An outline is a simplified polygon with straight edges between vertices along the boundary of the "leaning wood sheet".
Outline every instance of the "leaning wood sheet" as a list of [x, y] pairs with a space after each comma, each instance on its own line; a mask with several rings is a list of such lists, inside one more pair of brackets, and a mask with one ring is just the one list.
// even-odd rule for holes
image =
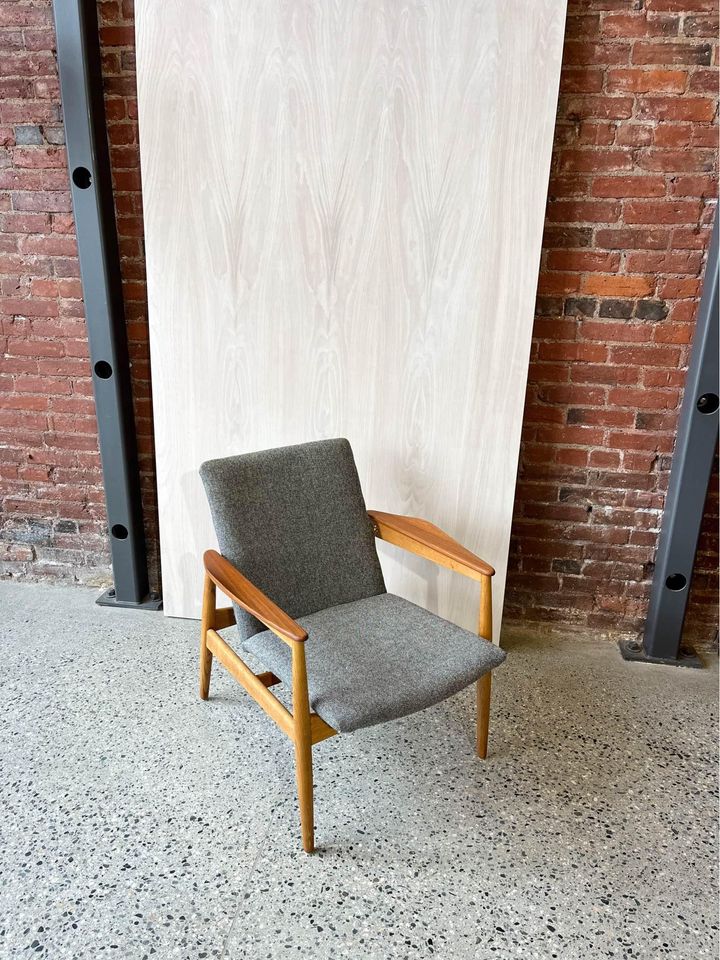
[[[501, 612], [563, 38], [566, 0], [135, 0], [142, 174], [164, 602], [169, 616], [199, 616], [202, 551], [216, 544], [197, 468], [206, 459], [325, 437], [347, 436], [353, 445], [369, 507], [429, 518], [495, 565], [495, 635]], [[478, 586], [389, 547], [380, 548], [389, 588], [466, 626], [474, 627]]]

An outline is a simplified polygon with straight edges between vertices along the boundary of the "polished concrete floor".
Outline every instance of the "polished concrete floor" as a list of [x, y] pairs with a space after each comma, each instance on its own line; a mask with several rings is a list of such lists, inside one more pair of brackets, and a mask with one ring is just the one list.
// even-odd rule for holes
[[319, 853], [309, 858], [299, 850], [291, 746], [240, 688], [216, 665], [209, 703], [196, 695], [196, 624], [156, 614], [96, 608], [86, 588], [0, 584], [0, 958], [176, 958], [439, 958], [443, 960], [631, 958], [693, 960], [717, 957], [717, 664], [695, 671], [624, 663], [610, 643], [517, 633], [504, 637], [508, 660], [496, 673], [489, 760], [473, 758], [473, 691], [405, 720], [326, 741], [314, 750]]

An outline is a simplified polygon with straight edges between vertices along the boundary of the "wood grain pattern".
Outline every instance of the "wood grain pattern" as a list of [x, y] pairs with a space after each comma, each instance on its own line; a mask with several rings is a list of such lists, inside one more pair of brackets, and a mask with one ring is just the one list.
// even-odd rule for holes
[[[203, 552], [216, 541], [197, 471], [203, 459], [324, 437], [346, 435], [353, 446], [368, 503], [392, 512], [429, 518], [495, 567], [495, 624], [500, 620], [564, 25], [565, 0], [212, 0], [136, 0], [138, 87], [164, 600], [169, 615], [198, 616]], [[474, 586], [382, 545], [382, 559], [389, 588], [469, 628], [474, 624]]]
[[[226, 596], [260, 621], [288, 644], [295, 642], [304, 642], [307, 638], [306, 631], [237, 570], [227, 559], [214, 550], [207, 550], [204, 555], [203, 559], [207, 576], [213, 584], [221, 589]], [[214, 602], [215, 591], [211, 595]]]
[[372, 519], [377, 537], [471, 578], [478, 580], [494, 575], [495, 571], [487, 562], [468, 551], [465, 547], [435, 525], [420, 518], [401, 516], [384, 512], [370, 510], [367, 515]]

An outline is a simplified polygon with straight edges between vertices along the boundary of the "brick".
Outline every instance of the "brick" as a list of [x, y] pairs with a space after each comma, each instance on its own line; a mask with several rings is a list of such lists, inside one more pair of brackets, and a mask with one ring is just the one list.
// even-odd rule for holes
[[52, 256], [73, 256], [78, 252], [74, 236], [57, 234], [48, 236], [32, 234], [20, 239], [19, 246], [21, 253], [34, 254], [46, 254]]
[[591, 271], [601, 271], [605, 272], [617, 270], [620, 263], [620, 258], [619, 254], [600, 251], [563, 250], [549, 252], [547, 265], [550, 270]]
[[38, 190], [51, 189], [65, 186], [66, 180], [64, 171], [50, 170], [33, 170], [13, 168], [0, 169], [0, 190]]
[[47, 8], [32, 6], [28, 4], [17, 2], [0, 4], [0, 27], [23, 27], [44, 26], [51, 25], [52, 19], [51, 11]]
[[649, 366], [676, 366], [679, 359], [679, 350], [672, 347], [644, 346], [613, 346], [610, 354], [611, 362], [619, 364], [632, 364], [640, 367]]
[[14, 126], [14, 136], [16, 144], [36, 145], [44, 143], [41, 129], [38, 125], [20, 125]]
[[628, 411], [606, 408], [570, 408], [567, 413], [567, 423], [608, 427], [631, 427], [634, 422], [634, 414]]
[[693, 340], [694, 324], [690, 323], [685, 323], [671, 322], [671, 323], [659, 325], [653, 331], [653, 342], [660, 343], [689, 344]]
[[662, 321], [667, 317], [668, 311], [667, 305], [664, 301], [650, 300], [639, 300], [635, 307], [635, 316], [639, 319], [654, 322]]
[[563, 300], [561, 298], [546, 297], [542, 296], [537, 298], [535, 312], [537, 316], [556, 316], [562, 312]]
[[579, 385], [580, 384], [552, 384], [541, 384], [538, 389], [538, 397], [542, 402], [564, 405], [570, 404], [601, 405], [606, 402], [607, 392], [604, 387]]
[[638, 343], [649, 342], [654, 338], [652, 329], [642, 324], [621, 322], [611, 323], [605, 318], [598, 321], [588, 322], [583, 325], [583, 338], [600, 341], [604, 343], [615, 342], [631, 342]]
[[564, 360], [584, 362], [603, 362], [607, 357], [607, 349], [600, 344], [561, 341], [552, 343], [543, 342], [539, 344], [538, 356], [540, 360]]
[[108, 46], [113, 46], [134, 45], [134, 28], [131, 26], [103, 26], [100, 30], [101, 44]]
[[642, 297], [650, 295], [654, 290], [654, 279], [643, 276], [637, 276], [593, 274], [584, 278], [581, 285], [582, 292], [599, 296], [618, 297]]
[[614, 170], [616, 171], [631, 170], [634, 164], [632, 151], [623, 149], [607, 149], [603, 150], [591, 149], [568, 149], [560, 152], [558, 169], [564, 173], [579, 172], [595, 173]]
[[589, 118], [602, 119], [624, 119], [632, 116], [634, 103], [633, 97], [594, 95], [583, 96], [561, 97], [560, 108], [561, 115], [573, 120], [577, 119], [581, 120]]
[[562, 70], [561, 89], [567, 93], [591, 93], [600, 92], [603, 88], [604, 72], [601, 68], [593, 69], [568, 67]]
[[712, 120], [715, 115], [717, 107], [716, 103], [712, 98], [668, 97], [647, 97], [639, 100], [636, 116], [640, 119], [649, 119], [665, 121], [687, 121], [708, 122]]
[[13, 209], [17, 211], [34, 211], [38, 212], [69, 211], [71, 207], [71, 200], [69, 192], [36, 191], [38, 192], [15, 192], [11, 194]]
[[0, 95], [4, 100], [13, 99], [22, 99], [27, 95], [28, 83], [26, 80], [19, 78], [0, 78]]
[[590, 451], [589, 458], [589, 462], [590, 466], [605, 467], [617, 467], [620, 463], [620, 455], [615, 451], [610, 451], [602, 449]]
[[601, 197], [626, 198], [631, 197], [662, 197], [666, 195], [667, 185], [664, 177], [658, 176], [644, 175], [646, 176], [630, 176], [596, 177], [592, 184], [592, 192], [594, 196]]
[[607, 70], [606, 89], [610, 92], [622, 92], [629, 91], [635, 93], [661, 92], [678, 93], [683, 93], [688, 82], [688, 72], [684, 70], [664, 70], [616, 68]]
[[0, 300], [0, 313], [8, 315], [37, 316], [49, 317], [58, 315], [58, 306], [55, 300], [48, 299], [32, 298], [29, 297], [24, 299], [8, 298]]
[[597, 308], [597, 301], [593, 298], [566, 298], [564, 306], [564, 313], [568, 315], [589, 317], [593, 316]]
[[616, 144], [619, 146], [646, 146], [653, 143], [655, 130], [653, 126], [649, 124], [637, 123], [626, 123], [618, 128], [616, 136]]
[[609, 146], [614, 143], [616, 134], [616, 124], [610, 120], [606, 122], [588, 119], [579, 120], [572, 120], [565, 129], [573, 133], [569, 136], [568, 143], [574, 143], [580, 146], [587, 145]]
[[669, 232], [660, 230], [619, 228], [621, 229], [601, 229], [596, 232], [596, 243], [598, 247], [609, 249], [627, 249], [666, 250], [671, 240]]
[[648, 10], [655, 12], [670, 12], [685, 13], [689, 11], [716, 13], [718, 8], [717, 4], [717, 0], [646, 0], [646, 6]]
[[701, 281], [697, 278], [668, 278], [660, 283], [658, 293], [663, 297], [669, 299], [698, 298], [701, 291]]
[[715, 156], [710, 150], [677, 150], [658, 148], [649, 148], [640, 151], [637, 156], [637, 166], [648, 171], [667, 173], [682, 172], [714, 172]]
[[672, 178], [669, 185], [671, 196], [686, 197], [716, 198], [718, 190], [718, 181], [716, 176], [708, 175], [690, 175], [686, 176], [676, 176]]
[[692, 200], [655, 200], [651, 201], [635, 200], [629, 200], [624, 205], [624, 219], [626, 224], [688, 224], [697, 223], [700, 215], [701, 205], [699, 201]]
[[606, 43], [595, 42], [584, 39], [576, 39], [568, 37], [565, 41], [563, 53], [563, 65], [567, 67], [572, 66], [595, 66], [599, 64], [606, 64], [611, 65], [628, 63], [631, 49], [631, 43], [612, 42]]
[[604, 318], [623, 319], [628, 319], [632, 316], [634, 304], [632, 300], [618, 299], [605, 299], [600, 301], [599, 316]]
[[685, 375], [684, 371], [675, 369], [671, 370], [648, 369], [644, 371], [643, 378], [646, 385], [653, 387], [680, 387], [684, 386], [685, 380]]
[[61, 145], [65, 143], [64, 129], [61, 127], [54, 127], [43, 125], [43, 135], [48, 143], [56, 145]]
[[565, 200], [550, 202], [547, 207], [546, 217], [549, 222], [557, 222], [570, 223], [574, 222], [613, 223], [619, 219], [621, 210], [621, 204], [615, 201], [595, 200]]
[[625, 264], [629, 273], [681, 273], [697, 276], [702, 265], [702, 256], [700, 252], [695, 250], [678, 250], [654, 252], [646, 250], [636, 253], [629, 252], [625, 258]]
[[710, 93], [716, 95], [718, 87], [717, 68], [707, 69], [695, 68], [691, 74], [688, 88], [691, 93]]
[[679, 17], [648, 17], [642, 12], [626, 14], [610, 14], [603, 19], [603, 34], [611, 38], [675, 36], [679, 33]]
[[16, 167], [41, 168], [53, 168], [63, 172], [62, 183], [63, 187], [67, 187], [66, 159], [65, 152], [53, 146], [43, 146], [42, 148], [30, 147], [17, 147], [13, 153], [13, 162]]
[[46, 214], [4, 213], [0, 213], [0, 231], [8, 233], [45, 233], [50, 231], [50, 217]]
[[548, 340], [571, 340], [576, 338], [577, 324], [575, 319], [565, 319], [554, 317], [552, 319], [538, 318], [535, 323], [533, 330], [534, 338], [537, 340], [547, 339]]
[[540, 277], [537, 290], [539, 294], [566, 294], [576, 292], [580, 289], [580, 278], [576, 273], [566, 272], [543, 272]]
[[693, 128], [691, 124], [687, 123], [674, 123], [659, 126], [655, 129], [653, 141], [654, 145], [658, 147], [683, 147], [687, 146], [691, 143]]
[[699, 227], [691, 228], [678, 228], [672, 231], [671, 242], [672, 246], [677, 249], [689, 249], [693, 250], [706, 248], [708, 243], [708, 231]]
[[571, 369], [570, 374], [572, 381], [578, 383], [590, 383], [614, 385], [621, 384], [636, 384], [640, 382], [640, 372], [637, 366], [621, 366], [613, 364], [594, 365], [585, 364], [575, 366]]
[[619, 431], [610, 433], [606, 442], [609, 447], [625, 451], [631, 450], [661, 452], [671, 452], [675, 439], [671, 436], [664, 437], [657, 434], [648, 435], [637, 431]]
[[589, 247], [593, 239], [593, 227], [552, 226], [546, 225], [542, 240], [544, 248], [558, 248], [565, 247], [578, 248]]
[[685, 43], [659, 43], [638, 41], [633, 45], [631, 58], [632, 64], [656, 64], [660, 66], [666, 66], [670, 64], [684, 64], [709, 65], [712, 60], [712, 46], [708, 43], [691, 44]]

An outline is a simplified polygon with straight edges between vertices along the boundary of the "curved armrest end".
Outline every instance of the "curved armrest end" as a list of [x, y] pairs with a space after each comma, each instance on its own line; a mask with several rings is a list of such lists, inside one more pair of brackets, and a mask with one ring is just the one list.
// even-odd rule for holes
[[475, 579], [494, 576], [495, 570], [489, 563], [474, 554], [453, 538], [438, 527], [426, 520], [371, 510], [368, 514], [379, 538], [423, 556]]
[[302, 627], [237, 570], [232, 563], [215, 550], [207, 550], [203, 556], [204, 566], [207, 574], [222, 592], [286, 642], [304, 642], [308, 636], [306, 631]]

